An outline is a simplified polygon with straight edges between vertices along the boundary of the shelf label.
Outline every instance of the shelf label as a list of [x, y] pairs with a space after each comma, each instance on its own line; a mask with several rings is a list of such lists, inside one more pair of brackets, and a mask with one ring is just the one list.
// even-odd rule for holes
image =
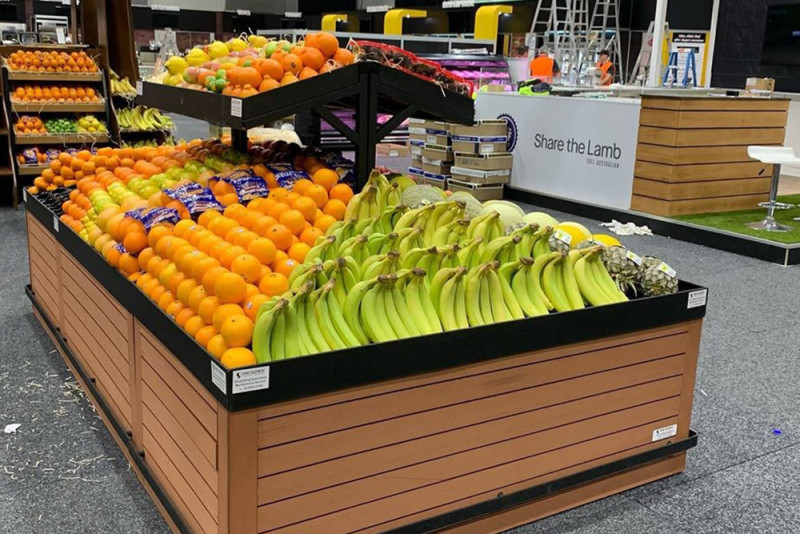
[[269, 388], [270, 369], [269, 365], [264, 367], [258, 367], [247, 369], [233, 371], [233, 378], [232, 393], [235, 394], [265, 389]]
[[211, 364], [211, 378], [212, 382], [217, 388], [221, 390], [223, 394], [227, 394], [226, 385], [226, 378], [224, 370], [219, 366], [212, 361]]
[[136, 92], [137, 96], [139, 96], [143, 95], [143, 82], [141, 81], [137, 81], [136, 84]]
[[251, 12], [250, 10], [238, 9], [237, 8], [236, 13], [239, 16], [251, 16]]
[[242, 118], [242, 100], [238, 98], [232, 98], [231, 101], [231, 107], [230, 112], [233, 117], [237, 117]]
[[658, 441], [672, 437], [677, 434], [677, 423], [669, 426], [660, 428], [653, 430], [652, 435], [652, 442]]
[[698, 307], [705, 306], [707, 301], [707, 297], [708, 289], [702, 289], [700, 290], [693, 291], [688, 294], [687, 309], [690, 309]]
[[26, 203], [27, 203], [27, 189], [23, 188], [23, 202]]
[[55, 215], [53, 215], [53, 227], [55, 232], [59, 232], [59, 220], [57, 216]]

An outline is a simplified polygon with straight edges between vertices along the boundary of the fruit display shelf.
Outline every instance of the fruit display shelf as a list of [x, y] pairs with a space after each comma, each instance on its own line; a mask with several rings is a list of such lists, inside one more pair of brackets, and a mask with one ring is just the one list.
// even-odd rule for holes
[[85, 112], [105, 112], [107, 103], [103, 100], [97, 102], [83, 103], [67, 103], [55, 102], [51, 103], [29, 102], [20, 102], [11, 100], [11, 111], [17, 113], [69, 113], [76, 112], [80, 113]]
[[42, 171], [50, 167], [48, 165], [18, 165], [18, 174], [24, 176], [37, 176], [41, 175]]
[[54, 145], [107, 143], [110, 136], [106, 133], [70, 133], [68, 134], [20, 134], [15, 136], [16, 144], [21, 145], [56, 144]]
[[16, 71], [9, 71], [8, 78], [11, 81], [37, 81], [76, 82], [103, 82], [103, 72], [91, 73], [51, 73]]
[[675, 294], [371, 345], [227, 371], [144, 294], [66, 226], [37, 197], [26, 195], [31, 276], [29, 295], [39, 316], [143, 480], [175, 530], [238, 533], [274, 532], [432, 532], [467, 523], [473, 532], [499, 531], [684, 470], [687, 451], [698, 439], [689, 429], [702, 319], [708, 290], [684, 281]]
[[[139, 104], [185, 115], [217, 125], [231, 127], [234, 146], [240, 149], [246, 146], [246, 129], [263, 125], [299, 112], [310, 111], [326, 121], [356, 147], [356, 173], [359, 187], [365, 182], [375, 163], [375, 146], [408, 117], [431, 118], [466, 124], [474, 123], [474, 102], [471, 98], [451, 92], [420, 78], [374, 62], [359, 62], [325, 74], [243, 99], [217, 94], [146, 82], [142, 83], [142, 94], [136, 98]], [[355, 129], [347, 127], [327, 106], [357, 110]], [[392, 114], [393, 118], [378, 126], [378, 113]]]

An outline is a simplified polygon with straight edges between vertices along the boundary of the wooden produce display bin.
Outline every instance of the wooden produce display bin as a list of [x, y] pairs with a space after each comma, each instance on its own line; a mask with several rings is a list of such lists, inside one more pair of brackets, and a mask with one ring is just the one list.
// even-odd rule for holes
[[785, 99], [669, 96], [643, 96], [642, 103], [631, 209], [664, 216], [743, 210], [757, 207], [758, 203], [768, 200], [772, 172], [771, 167], [748, 158], [747, 145], [781, 145], [784, 140], [789, 101]]
[[174, 531], [220, 534], [394, 532], [499, 532], [684, 470], [687, 450], [697, 443], [690, 421], [701, 327], [708, 290], [682, 281], [676, 294], [350, 349], [226, 371], [142, 293], [69, 229], [52, 225], [53, 214], [33, 196], [26, 198], [32, 282], [28, 292], [37, 314]]

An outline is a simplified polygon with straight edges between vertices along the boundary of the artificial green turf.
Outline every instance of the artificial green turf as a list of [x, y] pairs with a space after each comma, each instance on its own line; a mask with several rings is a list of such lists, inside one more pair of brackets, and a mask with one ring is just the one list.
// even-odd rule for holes
[[[792, 221], [793, 217], [800, 217], [800, 208], [796, 207], [788, 210], [775, 210], [775, 217], [778, 222], [793, 227], [790, 232], [768, 232], [750, 228], [745, 224], [762, 220], [766, 214], [766, 209], [761, 208], [750, 210], [730, 212], [686, 215], [673, 217], [679, 220], [699, 225], [755, 237], [786, 244], [793, 244], [800, 243], [800, 221]], [[787, 195], [778, 197], [779, 202], [794, 204], [800, 204], [800, 195]]]

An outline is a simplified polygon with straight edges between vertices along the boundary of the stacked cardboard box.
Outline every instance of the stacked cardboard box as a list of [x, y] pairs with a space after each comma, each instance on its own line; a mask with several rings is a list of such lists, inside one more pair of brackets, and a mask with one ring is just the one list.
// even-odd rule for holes
[[416, 179], [418, 183], [424, 183], [445, 189], [453, 159], [450, 131], [452, 124], [429, 120], [411, 119], [409, 125], [409, 151], [412, 157], [409, 174]]

